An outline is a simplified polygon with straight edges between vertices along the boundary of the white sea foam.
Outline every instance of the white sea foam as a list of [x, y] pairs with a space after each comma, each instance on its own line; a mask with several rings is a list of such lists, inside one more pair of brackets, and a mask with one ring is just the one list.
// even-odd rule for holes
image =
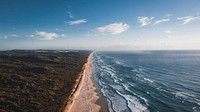
[[100, 58], [101, 57], [96, 55], [97, 60], [101, 62], [101, 63], [105, 62]]
[[144, 78], [144, 80], [148, 81], [148, 82], [152, 83], [155, 82], [147, 78]]
[[169, 91], [160, 87], [157, 87], [156, 89], [162, 92], [162, 91], [166, 93], [172, 94], [176, 94], [176, 93]]
[[176, 92], [175, 95], [176, 98], [183, 99], [192, 103], [195, 103], [200, 106], [200, 99], [196, 98], [196, 96], [195, 95], [184, 92]]
[[130, 90], [128, 88], [130, 87], [126, 84], [122, 84], [125, 89], [126, 90]]
[[116, 90], [121, 91], [122, 91], [123, 87], [119, 85], [109, 85], [112, 87]]
[[148, 111], [148, 108], [140, 103], [138, 99], [135, 97], [130, 95], [122, 94], [121, 93], [117, 91], [117, 93], [124, 97], [128, 103], [128, 105], [129, 109], [133, 112], [143, 112]]
[[109, 112], [114, 112], [112, 108], [112, 105], [110, 100], [106, 100], [108, 101], [108, 108]]
[[128, 83], [131, 87], [135, 87], [136, 85], [137, 84], [133, 83], [128, 82]]
[[[144, 101], [147, 106], [148, 104], [148, 100], [145, 98], [135, 93], [130, 90], [128, 85], [124, 84], [122, 85], [125, 87], [125, 91], [126, 90], [133, 94]], [[131, 83], [128, 83], [129, 85], [133, 87]], [[150, 94], [148, 91], [147, 94]]]
[[185, 92], [176, 92], [175, 96], [178, 98], [179, 97], [183, 97], [181, 98], [188, 99], [190, 97], [194, 97], [196, 96]]
[[121, 81], [123, 80], [121, 78], [117, 78]]
[[102, 63], [105, 62], [101, 59], [98, 60]]
[[115, 93], [114, 97], [110, 97], [111, 101], [112, 99], [113, 109], [117, 112], [121, 112], [127, 110], [126, 103], [126, 102], [123, 98], [116, 94]]
[[[110, 92], [107, 87], [103, 86], [103, 82], [101, 81], [99, 81], [100, 84], [102, 88], [101, 91], [102, 92], [104, 96], [108, 98], [109, 106], [109, 111], [112, 112], [113, 110], [117, 112], [125, 111], [129, 110], [127, 109], [129, 108], [132, 112], [143, 112], [147, 110], [147, 107], [142, 105], [136, 97], [129, 95], [122, 94], [118, 91], [122, 91], [122, 86], [118, 85], [109, 85], [118, 93], [116, 94], [110, 93]], [[123, 84], [124, 87], [127, 87], [128, 90], [128, 85]], [[141, 99], [142, 99], [146, 101], [145, 99], [141, 97]], [[126, 107], [128, 106], [128, 108]]]
[[137, 72], [139, 72], [138, 69], [134, 69], [130, 71], [135, 72], [139, 73]]
[[114, 73], [116, 72], [109, 66], [101, 66], [104, 70], [104, 71], [108, 72], [107, 71], [109, 72], [110, 71]]
[[106, 96], [106, 98], [108, 102], [108, 106], [109, 112], [114, 112], [112, 108], [112, 102], [110, 98], [109, 97], [109, 93], [108, 95], [109, 91], [106, 90], [105, 87], [102, 87], [101, 89], [101, 93], [102, 93], [105, 98]]
[[116, 60], [115, 59], [115, 63], [119, 64], [120, 65], [124, 64], [123, 63]]
[[130, 67], [130, 66], [121, 61], [120, 61], [116, 59], [114, 59], [114, 61], [115, 63], [124, 67]]
[[200, 112], [200, 107], [195, 106], [193, 107], [192, 108], [193, 112]]
[[117, 77], [116, 76], [116, 72], [114, 70], [107, 66], [102, 66], [102, 68], [106, 69], [103, 71], [107, 72], [115, 83], [119, 83], [119, 81]]
[[106, 98], [107, 98], [109, 102], [108, 107], [109, 105], [109, 111], [112, 112], [112, 111], [119, 112], [123, 111], [127, 109], [126, 105], [126, 101], [121, 97], [117, 94], [111, 94], [110, 91], [104, 88], [105, 89], [101, 89], [101, 91]]
[[143, 68], [138, 68], [138, 71], [143, 72]]

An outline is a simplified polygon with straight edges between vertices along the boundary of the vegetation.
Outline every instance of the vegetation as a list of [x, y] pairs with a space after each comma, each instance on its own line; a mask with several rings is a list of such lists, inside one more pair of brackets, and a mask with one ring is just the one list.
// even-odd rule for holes
[[0, 97], [0, 111], [3, 112], [34, 112], [38, 111], [53, 112], [58, 112], [68, 99], [70, 94], [71, 93], [76, 80], [82, 71], [83, 66], [86, 62], [88, 57], [91, 52], [89, 51], [68, 51], [70, 52], [62, 51], [63, 52], [57, 51], [37, 51], [14, 50], [10, 51], [1, 51], [0, 54]]

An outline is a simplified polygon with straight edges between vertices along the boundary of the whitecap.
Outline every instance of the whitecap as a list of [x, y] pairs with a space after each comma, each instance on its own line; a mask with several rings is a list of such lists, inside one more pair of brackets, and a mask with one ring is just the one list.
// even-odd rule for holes
[[144, 81], [145, 80], [149, 82], [152, 83], [155, 82], [149, 79], [144, 77]]
[[134, 70], [130, 70], [133, 72], [139, 73], [138, 69], [132, 69]]
[[115, 59], [115, 63], [120, 64], [118, 65], [123, 65], [123, 63], [116, 60]]

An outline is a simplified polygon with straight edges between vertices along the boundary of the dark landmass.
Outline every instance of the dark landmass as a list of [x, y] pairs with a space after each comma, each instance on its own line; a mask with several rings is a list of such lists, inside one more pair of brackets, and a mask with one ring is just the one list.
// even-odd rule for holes
[[46, 50], [48, 51], [40, 50], [33, 51], [23, 50], [12, 50], [10, 51], [1, 51], [0, 54], [0, 112], [55, 112], [59, 112], [62, 107], [67, 101], [72, 90], [76, 80], [82, 71], [83, 70], [83, 66], [87, 61], [88, 56], [92, 52], [88, 51], [60, 51]]

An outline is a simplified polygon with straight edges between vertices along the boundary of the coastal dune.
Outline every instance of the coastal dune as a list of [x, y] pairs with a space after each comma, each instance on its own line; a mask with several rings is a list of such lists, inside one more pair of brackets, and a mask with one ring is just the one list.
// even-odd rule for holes
[[99, 98], [98, 94], [97, 96], [96, 88], [93, 82], [92, 81], [92, 75], [94, 68], [93, 69], [92, 59], [93, 61], [92, 53], [88, 58], [88, 60], [86, 64], [84, 66], [85, 69], [84, 69], [83, 73], [77, 81], [77, 84], [75, 84], [75, 88], [73, 93], [65, 109], [64, 108], [64, 112], [99, 112], [101, 108], [101, 106], [96, 104], [96, 102]]

